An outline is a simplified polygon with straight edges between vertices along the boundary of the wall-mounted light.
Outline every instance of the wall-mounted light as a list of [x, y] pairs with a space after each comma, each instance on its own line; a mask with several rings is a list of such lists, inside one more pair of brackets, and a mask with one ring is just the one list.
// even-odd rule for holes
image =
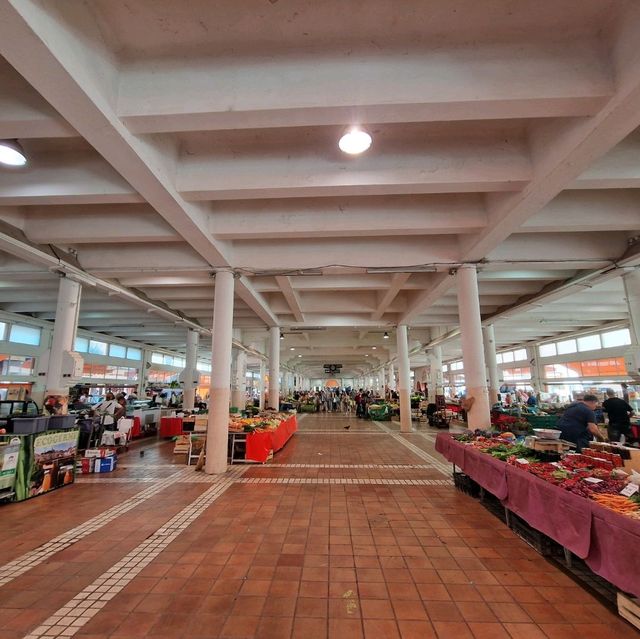
[[389, 335], [388, 332], [385, 331], [384, 336], [383, 334], [383, 339], [389, 339]]

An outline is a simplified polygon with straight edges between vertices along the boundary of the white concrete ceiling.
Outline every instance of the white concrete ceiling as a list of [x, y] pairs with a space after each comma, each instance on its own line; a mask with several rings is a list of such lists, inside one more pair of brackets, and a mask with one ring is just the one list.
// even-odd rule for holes
[[[239, 272], [234, 318], [249, 342], [263, 340], [266, 326], [282, 326], [291, 365], [312, 375], [326, 363], [343, 363], [346, 372], [365, 372], [390, 356], [382, 332], [407, 322], [422, 341], [458, 326], [455, 279], [448, 271], [463, 262], [480, 262], [481, 310], [485, 317], [495, 316], [498, 345], [509, 345], [625, 318], [616, 264], [637, 265], [632, 240], [640, 230], [640, 8], [625, 0], [487, 0], [408, 0], [401, 5], [387, 0], [311, 1], [99, 0], [95, 2], [8, 0], [0, 6], [0, 138], [18, 138], [30, 158], [27, 169], [0, 169], [0, 217], [9, 233], [35, 247], [72, 252], [82, 270], [162, 303], [207, 327], [211, 326], [214, 268], [231, 267]], [[170, 348], [184, 349], [184, 327], [95, 289], [84, 294], [81, 326]], [[51, 318], [55, 310], [55, 280], [14, 248], [0, 257], [0, 309]], [[364, 125], [374, 138], [372, 148], [361, 157], [346, 157], [337, 148], [338, 137], [351, 124]], [[573, 278], [586, 281], [600, 282], [575, 305], [551, 300], [550, 290]], [[536, 307], [522, 305], [542, 293]], [[565, 299], [577, 287], [562, 289]]]

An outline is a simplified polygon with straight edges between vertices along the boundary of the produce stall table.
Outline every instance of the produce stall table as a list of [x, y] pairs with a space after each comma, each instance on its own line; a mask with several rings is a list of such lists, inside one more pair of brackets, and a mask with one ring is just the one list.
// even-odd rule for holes
[[[295, 414], [287, 419], [282, 421], [276, 430], [270, 431], [247, 433], [229, 433], [231, 453], [231, 463], [246, 461], [265, 463], [273, 452], [274, 453], [282, 449], [291, 437], [297, 430], [297, 418]], [[242, 441], [245, 441], [245, 450], [244, 459], [238, 459], [234, 453], [235, 449], [235, 444]]]
[[508, 511], [515, 513], [530, 525], [579, 557], [596, 573], [621, 590], [640, 598], [640, 552], [640, 521], [614, 512], [585, 497], [580, 496], [455, 440], [449, 433], [439, 433], [436, 438], [436, 450], [487, 491], [495, 495]]
[[163, 417], [160, 419], [159, 436], [161, 438], [167, 438], [182, 435], [183, 429], [183, 419], [180, 417]]

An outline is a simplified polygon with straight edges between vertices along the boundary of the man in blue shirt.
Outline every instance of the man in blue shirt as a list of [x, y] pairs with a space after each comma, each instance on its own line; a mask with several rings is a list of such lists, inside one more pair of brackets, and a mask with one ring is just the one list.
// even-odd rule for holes
[[598, 439], [603, 439], [596, 424], [596, 417], [594, 411], [599, 401], [595, 395], [587, 394], [582, 399], [571, 404], [565, 411], [558, 421], [557, 426], [561, 431], [561, 438], [565, 440], [576, 444], [578, 453], [585, 447], [587, 447], [592, 439], [592, 436]]

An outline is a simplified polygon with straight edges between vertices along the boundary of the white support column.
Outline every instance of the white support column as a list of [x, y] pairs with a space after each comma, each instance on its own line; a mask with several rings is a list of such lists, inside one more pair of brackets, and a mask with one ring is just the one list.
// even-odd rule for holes
[[496, 356], [496, 349], [494, 325], [482, 326], [485, 361], [487, 368], [487, 377], [489, 393], [489, 405], [491, 406], [498, 401], [498, 395], [500, 386], [498, 366]]
[[427, 351], [428, 371], [427, 385], [428, 391], [428, 403], [435, 403], [436, 399], [436, 395], [443, 395], [442, 351], [440, 346], [435, 346]]
[[149, 349], [141, 349], [141, 356], [137, 387], [137, 394], [139, 399], [145, 399], [145, 394], [147, 378], [147, 371], [150, 364], [150, 359], [151, 355]]
[[270, 341], [269, 345], [270, 349], [269, 368], [269, 391], [268, 406], [277, 410], [279, 409], [279, 396], [280, 392], [279, 385], [280, 363], [280, 331], [279, 327], [270, 327]]
[[394, 367], [393, 363], [390, 362], [388, 365], [388, 387], [390, 391], [396, 389], [395, 376]]
[[45, 398], [49, 396], [57, 396], [62, 407], [61, 412], [67, 414], [69, 389], [69, 378], [63, 377], [64, 354], [69, 351], [73, 351], [79, 312], [81, 293], [81, 284], [66, 277], [60, 277], [55, 320], [47, 366]]
[[411, 392], [410, 373], [410, 366], [408, 348], [407, 325], [399, 325], [397, 328], [397, 346], [399, 377], [399, 398], [400, 410], [401, 432], [411, 432], [412, 428], [410, 396]]
[[489, 398], [486, 380], [485, 364], [476, 267], [471, 265], [466, 265], [459, 268], [457, 274], [458, 301], [466, 392], [467, 399], [473, 398], [473, 404], [467, 412], [467, 419], [469, 428], [474, 429], [478, 428], [485, 429], [490, 427], [490, 411]]
[[[526, 346], [527, 358], [529, 362], [531, 371], [531, 384], [536, 394], [538, 394], [545, 391], [543, 380], [543, 370], [540, 364], [537, 347], [537, 344]], [[501, 377], [499, 381], [503, 381]]]
[[196, 330], [189, 329], [187, 333], [185, 367], [182, 374], [183, 382], [183, 410], [194, 410], [196, 389], [199, 381], [199, 374], [197, 370], [197, 354], [199, 338], [199, 334]]
[[260, 360], [260, 378], [258, 387], [259, 389], [259, 408], [261, 411], [265, 409], [266, 403], [266, 389], [265, 380], [267, 369], [265, 360]]
[[212, 365], [207, 437], [205, 470], [207, 474], [220, 474], [226, 472], [227, 466], [228, 423], [229, 417], [232, 338], [234, 283], [234, 274], [229, 271], [218, 271], [215, 276], [212, 346]]
[[630, 325], [631, 347], [626, 351], [625, 362], [628, 373], [633, 376], [633, 380], [637, 380], [640, 375], [640, 269], [637, 268], [624, 275], [623, 280], [627, 302], [630, 321]]
[[381, 397], [385, 397], [386, 377], [386, 372], [385, 367], [383, 367], [379, 370], [380, 386], [380, 391]]
[[231, 405], [238, 408], [240, 410], [244, 410], [246, 405], [246, 351], [239, 349], [235, 349], [235, 358], [234, 375], [232, 381], [232, 390]]

